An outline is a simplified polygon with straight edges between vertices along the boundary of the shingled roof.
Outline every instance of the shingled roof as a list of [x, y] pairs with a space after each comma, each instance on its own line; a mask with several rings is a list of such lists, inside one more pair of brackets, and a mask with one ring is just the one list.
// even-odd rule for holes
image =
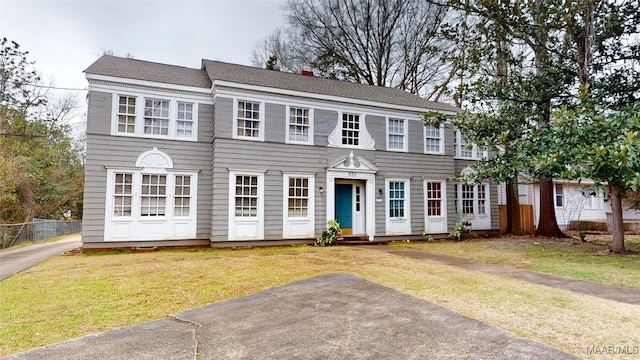
[[203, 59], [202, 65], [212, 81], [219, 80], [237, 83], [309, 93], [326, 95], [352, 99], [384, 103], [437, 110], [455, 112], [459, 110], [452, 105], [430, 101], [400, 89], [375, 86], [330, 79], [269, 70], [253, 67]]
[[202, 59], [202, 69], [197, 69], [105, 55], [103, 55], [84, 71], [88, 74], [100, 75], [205, 88], [210, 88], [213, 81], [217, 80], [232, 83], [250, 85], [306, 93], [311, 97], [315, 94], [344, 98], [412, 107], [455, 112], [458, 109], [448, 104], [429, 101], [400, 89], [375, 86], [297, 74], [267, 70], [259, 68]]
[[84, 71], [88, 74], [102, 75], [141, 80], [204, 88], [210, 89], [212, 84], [207, 74], [204, 70], [164, 64], [107, 55], [103, 55]]

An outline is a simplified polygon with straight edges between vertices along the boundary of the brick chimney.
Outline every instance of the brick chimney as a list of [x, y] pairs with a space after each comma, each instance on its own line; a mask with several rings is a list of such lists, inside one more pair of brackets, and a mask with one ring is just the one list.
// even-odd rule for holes
[[314, 77], [314, 72], [310, 70], [301, 70], [301, 75]]

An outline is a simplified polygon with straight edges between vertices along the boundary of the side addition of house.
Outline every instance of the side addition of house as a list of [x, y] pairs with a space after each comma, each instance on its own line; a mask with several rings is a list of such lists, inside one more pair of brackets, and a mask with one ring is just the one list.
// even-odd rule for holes
[[461, 218], [470, 221], [474, 230], [490, 231], [498, 228], [497, 194], [495, 184], [459, 184], [452, 180], [455, 176], [471, 170], [472, 163], [486, 154], [466, 144], [463, 135], [448, 125], [437, 128], [423, 125], [419, 113], [426, 111], [456, 112], [453, 106], [428, 101], [398, 89], [385, 88], [204, 60], [200, 70], [104, 55], [85, 71], [89, 86], [86, 171], [83, 235], [85, 249], [148, 246], [231, 246], [276, 243], [310, 243], [322, 232], [331, 218], [339, 221], [344, 233], [369, 239], [406, 239], [420, 237], [425, 229], [432, 234], [447, 234]]

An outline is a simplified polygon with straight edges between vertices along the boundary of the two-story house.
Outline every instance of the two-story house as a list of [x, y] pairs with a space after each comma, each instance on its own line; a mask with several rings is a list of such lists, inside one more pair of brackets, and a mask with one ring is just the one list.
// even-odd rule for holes
[[160, 246], [189, 246], [196, 245], [231, 246], [273, 243], [310, 243], [321, 233], [330, 219], [338, 219], [344, 233], [373, 238], [399, 239], [420, 237], [426, 228], [431, 234], [447, 234], [462, 216], [477, 230], [491, 230], [499, 227], [495, 184], [457, 184], [453, 176], [470, 170], [469, 165], [483, 153], [465, 144], [463, 136], [449, 126], [438, 128], [422, 124], [420, 113], [426, 111], [456, 112], [450, 105], [428, 101], [404, 91], [206, 60], [202, 61], [201, 70], [103, 55], [85, 71], [89, 86], [83, 241], [85, 249]]

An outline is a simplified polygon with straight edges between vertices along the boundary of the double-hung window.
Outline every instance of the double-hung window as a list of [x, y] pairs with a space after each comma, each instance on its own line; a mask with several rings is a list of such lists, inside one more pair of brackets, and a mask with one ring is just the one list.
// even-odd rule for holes
[[360, 132], [360, 115], [344, 113], [342, 116], [342, 144], [345, 145], [359, 146]]
[[169, 123], [169, 100], [149, 99], [145, 99], [144, 118], [144, 134], [163, 135], [168, 135]]
[[128, 217], [132, 215], [132, 199], [133, 195], [132, 188], [132, 179], [133, 175], [130, 173], [115, 173], [114, 190], [113, 195], [114, 199], [113, 216], [116, 217]]
[[295, 107], [291, 106], [289, 110], [287, 136], [287, 142], [296, 143], [308, 144], [312, 142], [311, 116], [309, 108]]
[[160, 175], [142, 174], [141, 199], [141, 210], [140, 215], [144, 217], [147, 216], [165, 216], [166, 209], [167, 187], [167, 175]]
[[389, 181], [389, 218], [403, 218], [405, 215], [405, 181]]
[[235, 178], [235, 217], [256, 217], [258, 212], [258, 176], [244, 175], [237, 175]]
[[406, 142], [406, 127], [405, 120], [401, 119], [390, 118], [388, 119], [387, 134], [387, 150], [396, 151], [407, 151]]
[[193, 103], [178, 102], [177, 104], [176, 131], [176, 137], [181, 138], [193, 138]]
[[136, 98], [129, 96], [119, 96], [118, 101], [118, 105], [117, 118], [118, 116], [117, 128], [118, 132], [125, 133], [135, 133], [136, 111], [135, 107], [136, 105]]
[[427, 216], [442, 216], [442, 202], [443, 198], [442, 193], [442, 182], [426, 182], [427, 202]]
[[431, 125], [426, 125], [424, 128], [424, 136], [425, 142], [424, 153], [443, 154], [443, 135], [442, 137], [443, 127], [435, 127]]
[[486, 149], [480, 148], [475, 144], [469, 142], [466, 137], [465, 134], [459, 131], [454, 131], [454, 153], [456, 157], [468, 159], [479, 159], [486, 158], [488, 155]]
[[112, 135], [118, 135], [187, 140], [197, 140], [197, 103], [168, 98], [160, 98], [130, 95], [114, 95], [114, 102], [113, 111], [115, 115], [112, 128]]
[[288, 218], [307, 217], [309, 212], [308, 203], [309, 205], [309, 178], [305, 178], [289, 177], [288, 206]]
[[261, 103], [243, 100], [237, 100], [237, 109], [235, 127], [235, 135], [240, 138], [262, 140], [263, 138], [263, 126], [261, 114]]
[[174, 205], [174, 216], [181, 217], [190, 215], [191, 197], [191, 176], [181, 175], [176, 175], [175, 178]]
[[562, 207], [564, 206], [564, 202], [563, 185], [561, 184], [555, 184], [555, 203], [556, 207]]

